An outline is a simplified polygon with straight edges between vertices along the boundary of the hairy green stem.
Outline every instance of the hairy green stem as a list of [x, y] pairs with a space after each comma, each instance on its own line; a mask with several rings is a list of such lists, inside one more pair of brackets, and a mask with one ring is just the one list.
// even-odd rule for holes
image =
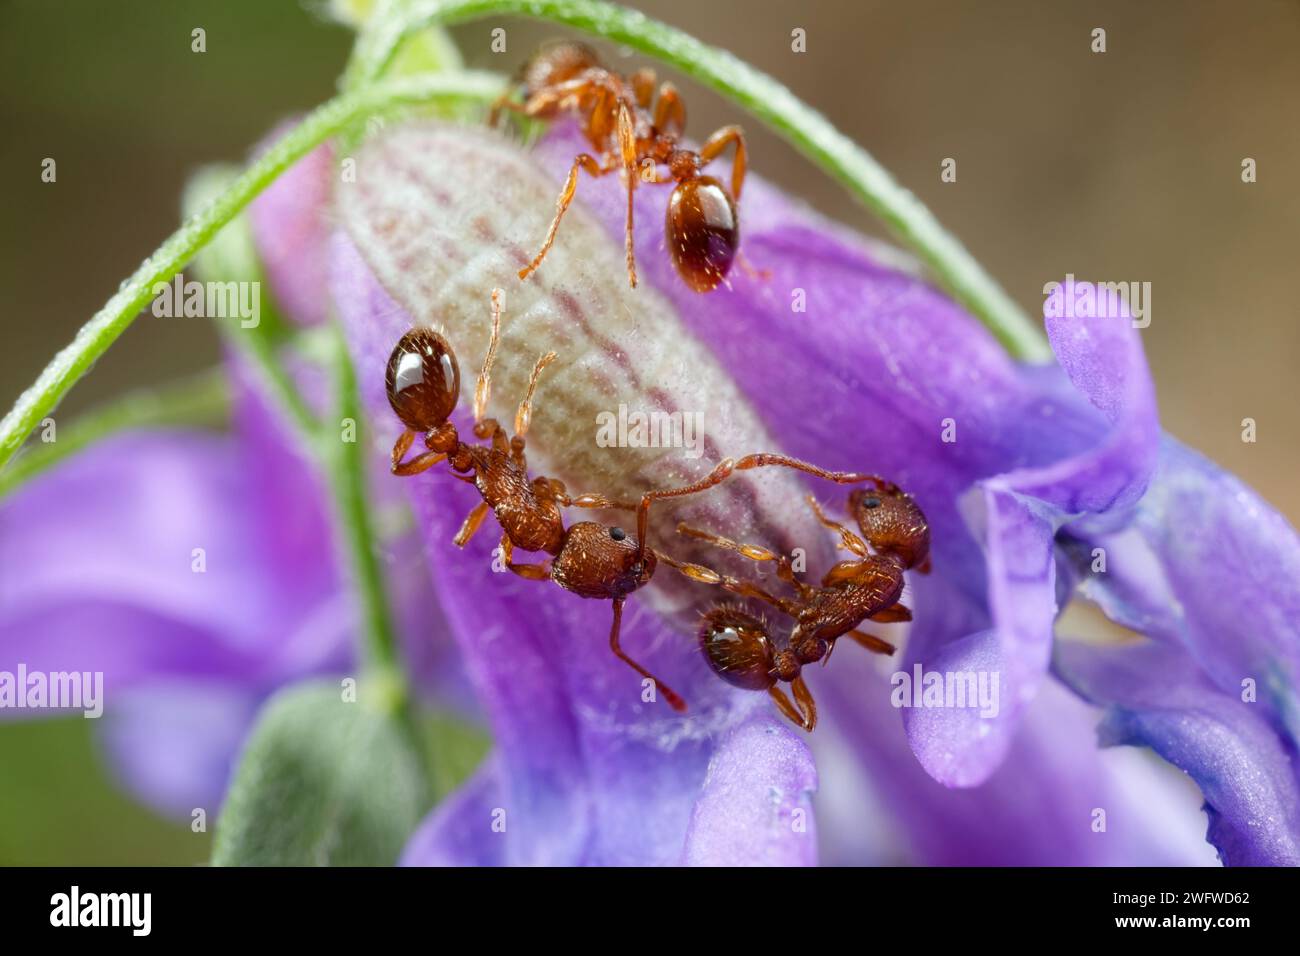
[[81, 328], [71, 344], [60, 351], [0, 423], [0, 467], [8, 462], [34, 428], [52, 411], [61, 398], [122, 333], [149, 302], [156, 283], [169, 281], [214, 235], [285, 169], [325, 140], [367, 116], [401, 106], [453, 99], [490, 99], [500, 92], [500, 79], [489, 73], [423, 75], [378, 83], [338, 96], [315, 110], [246, 169], [228, 189], [192, 217], [134, 272], [102, 309]]
[[214, 367], [195, 376], [161, 386], [139, 389], [83, 415], [55, 432], [56, 441], [34, 443], [7, 468], [0, 471], [0, 498], [35, 476], [73, 454], [110, 435], [131, 428], [150, 428], [202, 424], [219, 425], [228, 414], [230, 400], [229, 389], [223, 370]]
[[952, 234], [947, 232], [918, 198], [898, 184], [878, 162], [783, 85], [730, 54], [642, 14], [598, 0], [415, 0], [396, 6], [397, 14], [376, 23], [357, 41], [344, 83], [356, 87], [381, 76], [406, 38], [434, 24], [447, 24], [498, 14], [517, 15], [566, 24], [657, 57], [735, 101], [765, 123], [843, 185], [885, 223], [892, 233], [918, 255], [948, 292], [974, 314], [1015, 358], [1030, 361], [1048, 361], [1052, 355], [1040, 330]]
[[[354, 585], [361, 602], [363, 644], [362, 655], [373, 676], [389, 683], [396, 703], [406, 706], [407, 684], [402, 670], [396, 632], [385, 590], [383, 576], [373, 545], [375, 538], [365, 487], [365, 463], [361, 430], [361, 411], [355, 375], [341, 330], [337, 330], [332, 370], [335, 395], [335, 421], [325, 425], [320, 436], [320, 447], [333, 491], [336, 512]], [[339, 430], [333, 436], [329, 430], [335, 427]]]

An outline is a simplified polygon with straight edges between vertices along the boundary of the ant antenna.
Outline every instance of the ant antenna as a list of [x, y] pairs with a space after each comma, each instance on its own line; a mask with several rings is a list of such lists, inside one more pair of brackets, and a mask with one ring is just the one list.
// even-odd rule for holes
[[477, 423], [483, 419], [490, 393], [490, 371], [495, 358], [499, 342], [502, 305], [502, 289], [494, 288], [491, 294], [493, 316], [489, 344], [476, 385], [474, 401], [474, 418]]
[[526, 393], [518, 408], [514, 424], [514, 432], [516, 436], [522, 438], [526, 435], [531, 419], [533, 398], [540, 374], [557, 356], [556, 351], [549, 351], [539, 358], [531, 373]]
[[719, 484], [731, 475], [736, 465], [732, 458], [725, 458], [708, 475], [693, 484], [677, 488], [649, 492], [644, 494], [638, 507], [637, 522], [637, 561], [643, 560], [647, 549], [647, 537], [649, 508], [654, 500], [684, 496], [706, 490]]

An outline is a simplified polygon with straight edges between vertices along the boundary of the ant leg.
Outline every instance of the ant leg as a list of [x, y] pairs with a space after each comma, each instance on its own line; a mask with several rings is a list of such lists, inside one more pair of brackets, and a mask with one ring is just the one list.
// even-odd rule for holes
[[778, 578], [794, 587], [805, 598], [816, 589], [797, 579], [788, 559], [763, 547], [736, 542], [724, 537], [679, 523], [677, 530], [679, 534], [705, 541], [717, 547], [732, 551], [757, 562], [772, 561], [776, 563]]
[[674, 85], [668, 81], [661, 85], [653, 116], [653, 125], [658, 132], [673, 137], [680, 136], [684, 130], [686, 120], [684, 103]]
[[530, 424], [533, 405], [533, 400], [540, 374], [557, 356], [556, 351], [549, 351], [538, 359], [531, 373], [525, 396], [518, 407], [514, 425], [515, 438], [521, 442], [520, 449], [522, 454], [522, 441], [526, 435]]
[[739, 202], [747, 167], [747, 151], [743, 132], [739, 126], [731, 125], [720, 129], [710, 136], [701, 148], [699, 154], [702, 164], [707, 164], [723, 152], [728, 145], [735, 143], [735, 151], [732, 168], [732, 199]]
[[846, 635], [868, 650], [879, 654], [891, 655], [895, 653], [896, 647], [892, 644], [878, 637], [856, 630], [850, 630]]
[[535, 480], [535, 489], [539, 495], [549, 497], [563, 507], [575, 507], [587, 509], [636, 511], [640, 503], [615, 500], [599, 494], [589, 493], [574, 497], [569, 495], [563, 482], [557, 479], [540, 477]]
[[397, 440], [391, 454], [391, 463], [390, 470], [392, 474], [400, 476], [408, 476], [417, 474], [426, 470], [446, 458], [446, 454], [430, 451], [426, 451], [407, 461], [401, 461], [414, 441], [415, 433], [409, 429], [404, 431]]
[[631, 502], [612, 499], [602, 495], [594, 494], [584, 494], [561, 502], [568, 506], [587, 509], [610, 510], [618, 510], [636, 512], [640, 506], [639, 502]]
[[839, 547], [861, 558], [866, 558], [870, 557], [869, 549], [859, 536], [843, 525], [827, 517], [814, 497], [810, 495], [806, 499], [820, 523], [829, 529], [838, 533], [840, 537]]
[[900, 603], [882, 609], [869, 616], [870, 620], [879, 623], [892, 623], [909, 622], [914, 618], [910, 609]]
[[650, 107], [654, 92], [654, 87], [656, 80], [656, 74], [654, 70], [648, 67], [642, 67], [628, 77], [637, 104], [642, 110]]
[[802, 676], [798, 676], [790, 683], [794, 692], [795, 701], [804, 717], [803, 726], [806, 731], [812, 732], [817, 724], [817, 707], [814, 699]]
[[482, 366], [476, 384], [474, 402], [475, 433], [481, 438], [486, 436], [479, 433], [479, 424], [483, 423], [491, 388], [491, 368], [494, 363], [499, 343], [502, 306], [502, 290], [495, 288], [491, 292], [492, 312], [492, 321], [489, 342]]
[[788, 467], [841, 484], [852, 484], [864, 482], [874, 483], [877, 488], [883, 489], [888, 483], [880, 476], [866, 473], [831, 471], [819, 467], [810, 463], [784, 455], [769, 453], [758, 453], [745, 456], [735, 463], [736, 470], [745, 470], [773, 466]]
[[476, 504], [464, 521], [454, 540], [455, 546], [463, 548], [478, 530], [490, 509], [487, 502], [483, 501]]
[[718, 586], [737, 595], [762, 601], [776, 608], [789, 616], [798, 618], [799, 606], [796, 602], [775, 596], [758, 585], [719, 573], [702, 565], [686, 562], [681, 562], [662, 552], [654, 550], [657, 559], [690, 579], [700, 583]]
[[620, 597], [613, 600], [613, 618], [610, 636], [610, 647], [614, 654], [644, 677], [653, 681], [659, 691], [674, 710], [684, 712], [687, 708], [684, 699], [640, 664], [627, 655], [621, 648], [619, 640], [622, 610], [626, 598]]
[[495, 419], [487, 418], [475, 423], [474, 428], [474, 434], [480, 439], [490, 439], [494, 450], [504, 453], [510, 453], [512, 449], [506, 432]]
[[550, 570], [547, 563], [528, 564], [514, 563], [513, 558], [513, 544], [508, 536], [503, 533], [500, 543], [505, 566], [516, 575], [529, 580], [545, 581], [550, 579]]
[[642, 498], [637, 510], [638, 552], [638, 560], [642, 559], [647, 546], [646, 538], [648, 527], [648, 518], [651, 505], [654, 500], [683, 496], [700, 492], [716, 486], [730, 476], [736, 465], [731, 458], [726, 458], [721, 461], [706, 477], [692, 484], [672, 489], [667, 489], [646, 493]]
[[512, 94], [508, 92], [497, 99], [491, 106], [488, 118], [488, 126], [493, 129], [497, 126], [502, 110], [506, 110], [528, 117], [529, 111], [525, 104], [519, 103], [511, 98]]
[[561, 220], [568, 208], [576, 191], [578, 173], [581, 168], [594, 178], [598, 178], [610, 171], [601, 167], [593, 157], [585, 153], [578, 155], [573, 162], [564, 186], [557, 199], [555, 213], [541, 248], [530, 264], [518, 272], [519, 278], [523, 280], [533, 273], [540, 265], [552, 246]]
[[626, 263], [630, 288], [636, 288], [637, 280], [634, 252], [633, 229], [633, 199], [636, 182], [635, 174], [637, 154], [635, 133], [630, 113], [625, 104], [620, 104], [618, 120], [618, 133], [622, 160], [625, 173], [627, 196], [627, 205], [625, 225], [625, 237]]
[[772, 278], [772, 273], [770, 269], [762, 268], [758, 268], [752, 265], [742, 249], [737, 249], [736, 256], [736, 260], [737, 264], [748, 277], [766, 282]]

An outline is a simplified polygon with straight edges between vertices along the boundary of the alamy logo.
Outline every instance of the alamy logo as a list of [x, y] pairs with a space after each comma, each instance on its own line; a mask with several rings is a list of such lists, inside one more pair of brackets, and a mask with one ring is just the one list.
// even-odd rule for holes
[[78, 886], [73, 885], [69, 893], [56, 893], [51, 898], [50, 924], [55, 927], [130, 927], [134, 936], [148, 936], [151, 931], [151, 893], [81, 893]]
[[924, 672], [921, 663], [916, 663], [911, 674], [905, 671], [895, 672], [891, 678], [891, 704], [897, 708], [913, 707], [920, 709], [964, 708], [979, 709], [980, 716], [987, 719], [999, 714], [1000, 674], [996, 671], [968, 671]]
[[657, 448], [661, 447], [684, 448], [686, 458], [697, 459], [703, 455], [703, 412], [628, 411], [627, 405], [620, 403], [617, 414], [609, 411], [600, 412], [596, 417], [597, 430], [596, 441], [598, 447]]
[[16, 672], [0, 671], [0, 709], [82, 710], [85, 718], [99, 718], [103, 712], [103, 672], [54, 672], [28, 671], [25, 664], [19, 663]]
[[171, 282], [156, 282], [151, 291], [154, 298], [152, 314], [159, 317], [239, 318], [241, 328], [256, 328], [260, 322], [260, 282], [223, 282], [211, 281], [204, 283], [194, 280], [186, 281], [182, 273], [177, 273]]
[[1076, 282], [1074, 274], [1067, 274], [1064, 283], [1052, 281], [1043, 286], [1045, 316], [1049, 318], [1130, 318], [1134, 328], [1146, 329], [1151, 321], [1151, 282]]

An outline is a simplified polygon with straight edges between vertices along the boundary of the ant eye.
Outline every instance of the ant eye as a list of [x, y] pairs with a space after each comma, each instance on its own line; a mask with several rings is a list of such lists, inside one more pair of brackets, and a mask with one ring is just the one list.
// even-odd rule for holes
[[609, 530], [609, 534], [612, 539], [616, 541], [623, 541], [627, 536], [625, 531], [618, 527], [611, 527]]
[[868, 497], [863, 500], [863, 506], [869, 509], [873, 509], [879, 507], [882, 503], [880, 498], [872, 496], [873, 497]]

